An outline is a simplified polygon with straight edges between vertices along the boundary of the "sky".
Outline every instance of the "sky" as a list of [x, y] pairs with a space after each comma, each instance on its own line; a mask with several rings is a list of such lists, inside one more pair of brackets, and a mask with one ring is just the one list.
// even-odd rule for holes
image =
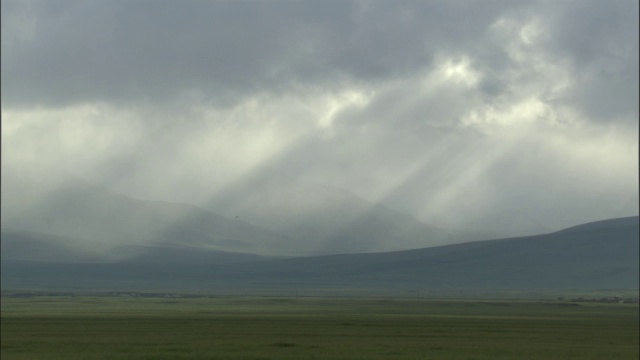
[[638, 0], [523, 1], [511, 0], [454, 1], [364, 1], [78, 0], [60, 1], [2, 0], [1, 24], [2, 118], [2, 196], [11, 195], [14, 202], [32, 202], [41, 193], [22, 193], [19, 185], [30, 179], [38, 183], [44, 193], [81, 179], [136, 198], [203, 205], [237, 182], [264, 173], [277, 173], [297, 181], [333, 186], [438, 226], [463, 226], [525, 234], [543, 229], [555, 230], [590, 221], [638, 214], [638, 66]]

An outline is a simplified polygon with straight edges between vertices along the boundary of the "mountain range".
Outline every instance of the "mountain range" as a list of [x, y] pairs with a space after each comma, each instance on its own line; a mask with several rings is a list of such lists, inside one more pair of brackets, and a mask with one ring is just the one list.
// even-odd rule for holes
[[249, 176], [227, 188], [205, 203], [206, 208], [231, 218], [239, 217], [257, 226], [283, 235], [296, 241], [294, 247], [298, 249], [297, 254], [323, 254], [353, 252], [391, 251], [439, 245], [481, 239], [482, 235], [447, 229], [424, 223], [409, 215], [378, 204], [372, 203], [340, 188], [308, 182], [278, 174], [261, 172], [255, 176]]
[[[421, 222], [409, 215], [369, 202], [341, 189], [278, 177], [259, 183], [241, 183], [208, 201], [206, 208], [170, 202], [141, 200], [111, 192], [104, 188], [83, 183], [72, 184], [45, 193], [27, 206], [13, 207], [10, 199], [3, 203], [2, 229], [53, 235], [50, 242], [64, 244], [73, 244], [76, 250], [111, 259], [134, 256], [140, 248], [151, 245], [180, 245], [227, 252], [242, 252], [264, 255], [296, 256], [335, 253], [403, 250], [480, 239], [480, 236], [444, 230]], [[24, 188], [19, 193], [37, 193], [34, 189]], [[18, 196], [7, 192], [6, 198]]]
[[[590, 223], [543, 235], [480, 241], [393, 252], [360, 253], [299, 257], [272, 257], [230, 252], [173, 244], [146, 245], [136, 250], [136, 256], [109, 261], [86, 258], [86, 254], [70, 251], [71, 247], [52, 244], [45, 235], [12, 231], [2, 231], [2, 289], [128, 290], [163, 290], [200, 291], [217, 293], [230, 291], [257, 292], [267, 289], [347, 289], [352, 292], [361, 289], [380, 289], [404, 291], [412, 289], [431, 290], [527, 290], [538, 289], [621, 290], [638, 289], [639, 274], [638, 247], [638, 217], [628, 217]], [[55, 261], [45, 256], [64, 256]]]
[[[219, 289], [241, 288], [250, 291], [258, 287], [388, 288], [471, 288], [494, 289], [535, 288], [638, 289], [638, 217], [619, 218], [585, 224], [547, 234], [499, 239], [482, 234], [469, 234], [436, 227], [379, 204], [374, 204], [338, 188], [310, 183], [279, 175], [259, 175], [234, 184], [202, 202], [200, 207], [194, 205], [136, 199], [109, 191], [105, 188], [80, 182], [44, 191], [25, 181], [17, 182], [20, 192], [3, 191], [1, 244], [2, 288], [144, 289]], [[25, 193], [34, 195], [25, 200]]]

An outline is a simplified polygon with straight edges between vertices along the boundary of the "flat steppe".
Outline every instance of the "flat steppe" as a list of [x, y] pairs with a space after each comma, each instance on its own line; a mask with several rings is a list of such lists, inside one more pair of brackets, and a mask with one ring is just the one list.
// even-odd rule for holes
[[1, 320], [1, 356], [3, 360], [22, 359], [325, 359], [585, 359], [639, 359], [639, 309], [637, 304], [612, 304], [576, 303], [568, 301], [452, 300], [387, 298], [351, 298], [239, 296], [184, 298], [153, 298], [98, 296], [39, 296], [23, 298], [2, 297]]

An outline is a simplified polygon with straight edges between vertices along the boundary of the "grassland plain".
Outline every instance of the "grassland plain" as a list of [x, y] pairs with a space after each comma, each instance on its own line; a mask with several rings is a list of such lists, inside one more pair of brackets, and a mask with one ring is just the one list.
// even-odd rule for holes
[[3, 298], [1, 316], [1, 355], [2, 359], [246, 359], [571, 359], [639, 359], [639, 305], [623, 304], [577, 304], [554, 302], [394, 299], [235, 297], [162, 298], [74, 297], [33, 297], [29, 298]]

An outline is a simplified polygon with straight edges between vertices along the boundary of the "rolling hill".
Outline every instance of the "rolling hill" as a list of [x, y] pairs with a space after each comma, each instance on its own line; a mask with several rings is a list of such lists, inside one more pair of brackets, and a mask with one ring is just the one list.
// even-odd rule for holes
[[268, 230], [259, 228], [240, 219], [231, 219], [191, 205], [154, 201], [140, 200], [110, 192], [104, 189], [83, 185], [75, 185], [51, 192], [29, 207], [16, 211], [10, 208], [3, 208], [2, 229], [51, 235], [48, 242], [55, 244], [62, 242], [83, 250], [99, 252], [107, 257], [114, 257], [117, 253], [127, 258], [137, 253], [128, 254], [122, 251], [122, 246], [133, 245], [164, 245], [189, 246], [221, 251], [234, 252], [268, 253], [274, 249], [280, 249], [290, 241], [286, 237]]
[[522, 289], [638, 289], [639, 274], [638, 243], [638, 216], [586, 224], [544, 235], [481, 241], [404, 251], [391, 252], [346, 254], [289, 258], [259, 258], [246, 254], [233, 254], [201, 250], [197, 256], [167, 248], [152, 247], [150, 251], [131, 258], [109, 263], [58, 263], [14, 260], [2, 262], [2, 289], [30, 288], [103, 290], [126, 289], [134, 290], [153, 289], [175, 289], [217, 292], [241, 289], [245, 292], [258, 292], [268, 288], [287, 289], [368, 289], [407, 290], [462, 289], [468, 291]]
[[16, 193], [7, 193], [2, 205], [2, 229], [52, 235], [51, 243], [57, 243], [61, 239], [71, 239], [76, 248], [92, 252], [110, 253], [106, 257], [131, 256], [122, 248], [127, 245], [144, 246], [155, 245], [204, 248], [227, 252], [243, 252], [271, 256], [302, 256], [352, 252], [392, 251], [440, 245], [480, 238], [469, 234], [461, 234], [427, 225], [406, 214], [369, 202], [341, 189], [299, 181], [276, 175], [265, 180], [239, 182], [209, 201], [206, 209], [186, 204], [136, 199], [109, 191], [105, 188], [80, 182], [45, 191], [27, 182], [21, 182], [20, 193], [38, 194], [32, 202], [23, 202]]
[[448, 229], [443, 229], [424, 223], [409, 215], [378, 204], [372, 203], [340, 188], [312, 183], [270, 172], [259, 173], [233, 185], [210, 200], [204, 207], [228, 217], [238, 216], [257, 226], [282, 234], [291, 239], [295, 239], [294, 247], [298, 249], [297, 253], [301, 255], [315, 255], [351, 252], [375, 252], [401, 250], [428, 247], [458, 242], [483, 239], [475, 234], [464, 234]]
[[325, 281], [395, 286], [399, 284], [428, 287], [519, 288], [638, 288], [638, 217], [597, 222], [545, 235], [473, 242], [407, 251], [371, 254], [350, 254], [311, 258], [282, 260], [258, 265], [253, 271], [265, 277], [270, 271], [274, 274], [296, 274], [301, 278], [315, 279]]

